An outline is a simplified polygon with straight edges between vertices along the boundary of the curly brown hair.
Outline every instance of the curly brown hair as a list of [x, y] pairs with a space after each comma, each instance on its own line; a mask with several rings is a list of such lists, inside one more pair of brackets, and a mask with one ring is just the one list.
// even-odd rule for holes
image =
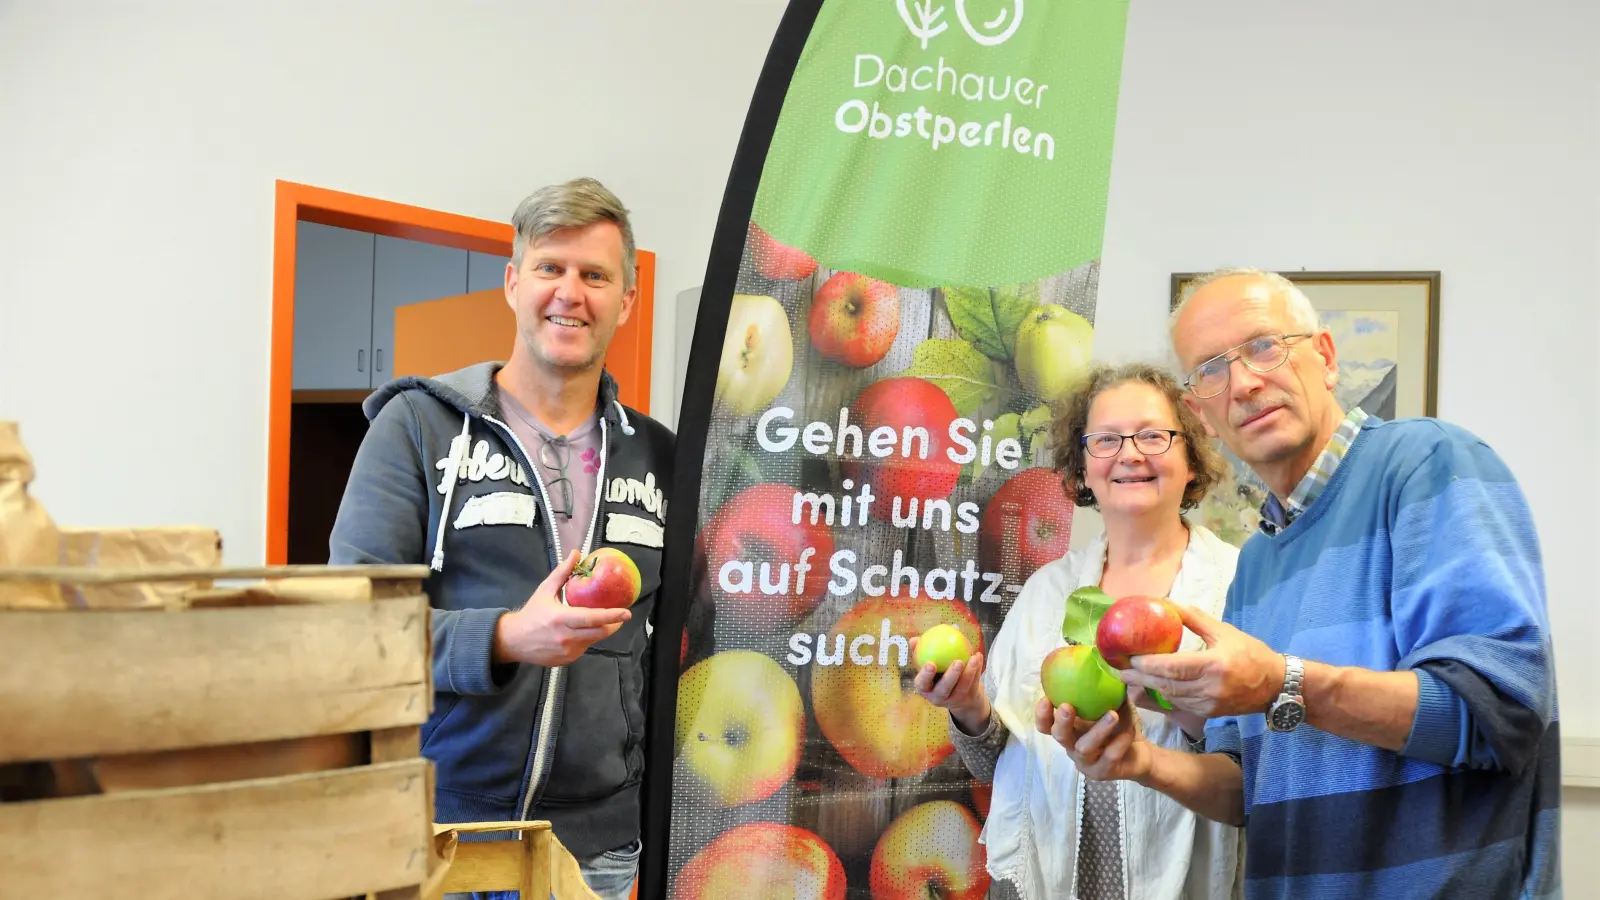
[[1186, 511], [1197, 507], [1208, 492], [1224, 475], [1221, 461], [1200, 419], [1182, 400], [1182, 390], [1173, 376], [1159, 367], [1144, 363], [1131, 363], [1118, 366], [1098, 365], [1093, 368], [1084, 386], [1054, 412], [1051, 428], [1052, 443], [1056, 454], [1056, 467], [1069, 494], [1077, 506], [1097, 508], [1096, 497], [1086, 485], [1086, 455], [1083, 443], [1089, 412], [1095, 399], [1109, 389], [1128, 383], [1141, 383], [1153, 387], [1166, 398], [1174, 410], [1193, 477], [1185, 489], [1181, 509]]

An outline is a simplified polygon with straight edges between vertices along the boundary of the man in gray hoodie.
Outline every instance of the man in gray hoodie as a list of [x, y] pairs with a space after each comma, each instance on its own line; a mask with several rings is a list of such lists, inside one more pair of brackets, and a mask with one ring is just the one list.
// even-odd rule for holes
[[[518, 329], [508, 362], [477, 364], [436, 378], [398, 378], [373, 393], [363, 405], [371, 424], [353, 466], [330, 541], [332, 564], [430, 563], [426, 589], [432, 603], [434, 710], [422, 733], [422, 751], [437, 767], [436, 819], [441, 822], [546, 819], [577, 858], [592, 889], [607, 899], [628, 897], [638, 867], [649, 624], [658, 596], [674, 437], [663, 425], [622, 405], [603, 363], [609, 342], [636, 304], [635, 247], [627, 212], [611, 192], [590, 178], [542, 188], [522, 202], [513, 218], [516, 235], [504, 289]], [[619, 548], [637, 564], [642, 580], [641, 597], [628, 611], [567, 607], [561, 588], [581, 557], [602, 546]]]

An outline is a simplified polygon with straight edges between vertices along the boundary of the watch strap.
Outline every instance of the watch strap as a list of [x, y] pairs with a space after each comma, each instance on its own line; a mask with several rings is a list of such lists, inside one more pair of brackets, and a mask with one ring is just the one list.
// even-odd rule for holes
[[1302, 687], [1304, 675], [1303, 661], [1297, 656], [1284, 654], [1285, 666], [1285, 682], [1281, 693], [1296, 698], [1302, 697]]

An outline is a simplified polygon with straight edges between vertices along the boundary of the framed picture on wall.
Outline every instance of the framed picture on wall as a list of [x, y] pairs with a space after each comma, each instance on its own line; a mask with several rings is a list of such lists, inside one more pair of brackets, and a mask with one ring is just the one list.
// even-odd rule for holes
[[[1335, 394], [1344, 410], [1358, 405], [1370, 414], [1386, 419], [1436, 415], [1440, 286], [1439, 271], [1351, 272], [1281, 272], [1304, 292], [1318, 312], [1321, 324], [1331, 332], [1339, 360], [1340, 379]], [[1226, 477], [1189, 516], [1231, 543], [1240, 546], [1258, 529], [1260, 507], [1268, 490], [1248, 467], [1218, 442], [1218, 448], [1228, 466]], [[1170, 308], [1175, 308], [1201, 273], [1176, 273], [1171, 276]]]

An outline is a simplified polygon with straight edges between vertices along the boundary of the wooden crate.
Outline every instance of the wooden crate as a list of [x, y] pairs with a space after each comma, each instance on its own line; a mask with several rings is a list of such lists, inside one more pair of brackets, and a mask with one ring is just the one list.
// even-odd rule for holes
[[211, 584], [158, 607], [131, 609], [0, 609], [0, 799], [0, 897], [265, 898], [303, 900], [373, 896], [389, 900], [436, 895], [431, 766], [420, 754], [419, 732], [432, 703], [429, 609], [422, 587], [426, 566], [368, 567], [295, 566], [248, 569], [177, 567], [121, 571], [95, 568], [0, 569], [0, 581], [50, 581], [63, 587], [160, 581]]

